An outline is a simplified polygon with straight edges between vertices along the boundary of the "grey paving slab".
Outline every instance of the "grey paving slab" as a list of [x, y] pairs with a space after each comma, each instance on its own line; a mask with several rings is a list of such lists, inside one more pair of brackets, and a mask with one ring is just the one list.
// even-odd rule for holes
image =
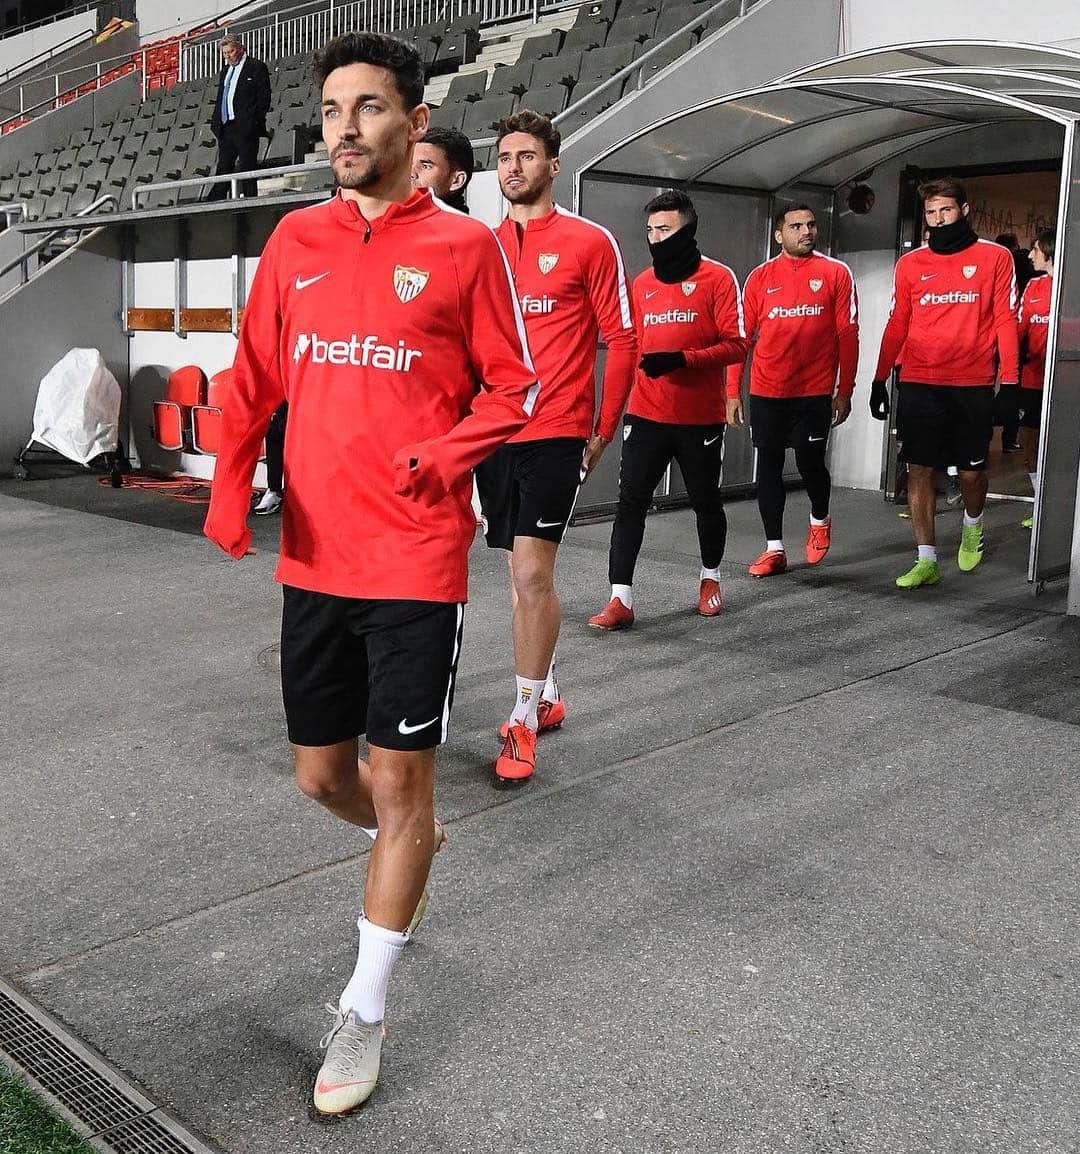
[[[537, 782], [520, 795], [495, 792], [487, 773], [512, 682], [504, 559], [478, 546], [451, 741], [441, 757], [437, 798], [453, 839], [439, 860], [430, 921], [395, 974], [385, 1077], [372, 1106], [341, 1126], [316, 1125], [305, 1112], [324, 1002], [349, 972], [366, 845], [297, 794], [291, 782], [273, 662], [279, 596], [270, 581], [274, 524], [259, 523], [260, 555], [232, 564], [196, 536], [198, 511], [143, 517], [106, 490], [107, 516], [86, 491], [79, 511], [0, 492], [1, 639], [12, 675], [0, 679], [5, 733], [0, 851], [0, 968], [228, 1150], [714, 1150], [1070, 1150], [1077, 1128], [1075, 990], [1078, 629], [1059, 615], [1060, 592], [1035, 600], [1022, 579], [1026, 544], [1016, 504], [991, 507], [989, 560], [966, 579], [947, 564], [942, 586], [905, 598], [890, 583], [912, 554], [907, 524], [870, 494], [836, 493], [837, 545], [824, 566], [757, 583], [744, 574], [761, 541], [755, 506], [733, 503], [723, 618], [707, 622], [691, 612], [698, 574], [691, 517], [681, 512], [653, 519], [635, 589], [643, 611], [632, 633], [601, 635], [583, 624], [605, 599], [607, 525], [575, 527], [561, 556], [561, 677], [572, 711], [566, 729], [543, 739]], [[806, 514], [793, 494], [791, 525]]]
[[[317, 1009], [349, 972], [358, 870], [352, 863], [109, 948], [27, 985], [231, 1150], [672, 1150], [1068, 1150], [1080, 1121], [1075, 1083], [1077, 809], [1075, 776], [1050, 767], [1052, 749], [1080, 755], [1080, 733], [1052, 722], [1025, 726], [988, 709], [934, 698], [849, 689], [564, 790], [521, 800], [458, 824], [437, 869], [437, 901], [423, 933], [395, 973], [386, 1066], [377, 1097], [359, 1116], [331, 1127], [308, 1120], [305, 1101], [322, 1023]], [[1016, 765], [988, 765], [979, 744], [988, 732], [1015, 741]], [[946, 726], [958, 739], [959, 753], [941, 758], [938, 734]], [[812, 742], [818, 733], [839, 735], [826, 759]]]

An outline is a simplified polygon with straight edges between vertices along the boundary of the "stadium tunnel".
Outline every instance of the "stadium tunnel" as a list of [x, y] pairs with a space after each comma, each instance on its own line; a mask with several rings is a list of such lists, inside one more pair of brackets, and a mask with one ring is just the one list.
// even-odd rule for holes
[[[740, 278], [773, 253], [771, 220], [777, 206], [805, 201], [818, 211], [822, 249], [850, 264], [858, 282], [862, 315], [860, 365], [853, 417], [833, 441], [832, 466], [837, 483], [889, 491], [895, 471], [894, 435], [867, 412], [866, 397], [889, 307], [892, 269], [898, 255], [919, 241], [915, 184], [918, 174], [954, 172], [966, 179], [977, 173], [1011, 174], [1031, 186], [1037, 174], [1052, 175], [1058, 232], [1035, 512], [1028, 576], [1038, 590], [1047, 579], [1070, 576], [1069, 613], [1080, 614], [1080, 509], [1077, 504], [1080, 428], [1080, 191], [1073, 190], [1080, 177], [1080, 54], [1040, 46], [980, 41], [949, 41], [892, 46], [836, 58], [751, 90], [695, 101], [624, 135], [575, 168], [574, 207], [618, 234], [631, 269], [648, 263], [640, 210], [650, 196], [673, 185], [691, 191], [698, 209], [703, 250], [733, 267]], [[752, 477], [752, 450], [745, 430], [730, 439], [724, 482]], [[848, 190], [868, 180], [876, 194], [872, 212], [858, 213], [848, 207]]]

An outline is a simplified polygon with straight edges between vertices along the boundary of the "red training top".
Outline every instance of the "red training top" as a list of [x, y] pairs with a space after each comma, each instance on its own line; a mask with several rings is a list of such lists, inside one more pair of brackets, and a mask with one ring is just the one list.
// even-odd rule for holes
[[[757, 335], [751, 357], [750, 394], [785, 398], [839, 394], [850, 397], [853, 391], [858, 360], [858, 298], [851, 272], [846, 264], [815, 251], [806, 257], [794, 258], [783, 252], [751, 271], [743, 291], [743, 306], [747, 336]], [[731, 365], [727, 372], [727, 396], [739, 397], [744, 366], [742, 362]]]
[[613, 438], [633, 380], [637, 357], [629, 288], [620, 251], [612, 234], [597, 224], [557, 207], [539, 219], [529, 220], [524, 228], [507, 217], [496, 230], [511, 266], [528, 335], [529, 345], [542, 387], [532, 421], [511, 440], [517, 442], [560, 437], [588, 438], [594, 433], [595, 363], [599, 333], [608, 345], [599, 416], [595, 423], [595, 431], [609, 441]]
[[999, 371], [1001, 382], [1015, 384], [1019, 381], [1015, 269], [1012, 254], [1004, 247], [981, 239], [956, 254], [936, 254], [925, 245], [901, 256], [895, 267], [891, 314], [882, 338], [875, 379], [886, 380], [902, 351], [902, 380], [948, 386], [993, 386]]
[[[270, 416], [283, 399], [290, 402], [284, 455], [286, 488], [277, 581], [300, 588], [354, 598], [459, 602], [467, 597], [467, 553], [475, 533], [469, 469], [527, 423], [538, 391], [506, 262], [491, 229], [433, 199], [420, 190], [370, 223], [343, 197], [287, 214], [274, 230], [262, 254], [243, 319], [234, 366], [235, 386], [223, 408], [222, 434], [205, 534], [234, 556], [243, 556], [251, 537], [246, 524], [253, 472]], [[406, 449], [449, 491], [431, 506], [395, 494], [395, 455]]]
[[1030, 281], [1024, 291], [1018, 314], [1018, 335], [1022, 362], [1020, 383], [1023, 388], [1043, 389], [1044, 381], [1052, 281], [1051, 276], [1045, 274]]
[[651, 267], [642, 272], [633, 283], [634, 310], [640, 353], [684, 351], [686, 367], [652, 380], [638, 368], [627, 408], [631, 414], [653, 421], [676, 424], [712, 424], [725, 422], [726, 414], [723, 366], [746, 359], [746, 341], [738, 282], [731, 268], [703, 256], [694, 275], [674, 285], [660, 281]]

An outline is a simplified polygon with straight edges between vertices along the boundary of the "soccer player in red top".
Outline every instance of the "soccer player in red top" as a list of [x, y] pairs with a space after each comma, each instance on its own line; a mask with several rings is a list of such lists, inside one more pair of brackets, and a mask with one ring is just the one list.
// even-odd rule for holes
[[624, 425], [618, 504], [609, 553], [610, 602], [588, 624], [609, 631], [633, 624], [632, 582], [653, 494], [671, 460], [678, 462], [696, 518], [702, 563], [697, 606], [701, 616], [717, 616], [723, 608], [718, 569], [725, 549], [727, 523], [720, 492], [725, 414], [724, 365], [743, 360], [746, 348], [738, 283], [731, 269], [702, 255], [696, 242], [697, 214], [692, 200], [682, 191], [669, 190], [652, 199], [645, 207], [647, 236], [652, 263], [633, 283], [634, 310], [641, 358]]
[[[428, 125], [422, 62], [414, 49], [384, 35], [348, 34], [329, 42], [316, 58], [315, 75], [321, 89], [323, 136], [340, 190], [330, 201], [285, 215], [264, 248], [244, 316], [234, 365], [235, 389], [224, 407], [222, 433], [205, 533], [231, 555], [242, 558], [251, 539], [246, 523], [251, 481], [267, 420], [283, 399], [289, 402], [281, 547], [276, 577], [284, 586], [281, 651], [283, 698], [299, 787], [340, 818], [376, 833], [367, 871], [356, 966], [336, 1004], [314, 1093], [314, 1106], [323, 1113], [344, 1113], [369, 1097], [378, 1076], [387, 980], [422, 908], [431, 859], [444, 837], [433, 813], [434, 751], [446, 737], [466, 599], [467, 553], [476, 528], [470, 505], [472, 466], [527, 423], [538, 389], [505, 259], [492, 231], [410, 186], [410, 153]], [[358, 736], [366, 731], [370, 760], [358, 762]]]
[[[509, 551], [517, 700], [502, 731], [503, 747], [494, 767], [497, 782], [520, 785], [534, 773], [536, 733], [562, 724], [566, 711], [555, 677], [554, 656], [560, 622], [560, 607], [554, 584], [555, 556], [572, 514], [580, 486], [614, 436], [633, 378], [637, 355], [629, 286], [617, 242], [606, 229], [555, 206], [551, 189], [559, 168], [560, 134], [548, 118], [524, 109], [499, 123], [497, 161], [500, 189], [511, 207], [497, 231], [512, 270], [541, 390], [530, 424], [482, 464], [475, 473], [489, 546]], [[595, 413], [595, 363], [600, 335], [608, 345], [599, 412]]]
[[[787, 448], [791, 447], [810, 502], [810, 519], [805, 550], [806, 561], [813, 566], [825, 558], [831, 544], [830, 479], [826, 458], [830, 430], [848, 419], [858, 360], [858, 303], [854, 281], [848, 265], [816, 251], [817, 227], [814, 211], [804, 204], [780, 210], [774, 221], [774, 237], [781, 254], [752, 270], [742, 293], [746, 332], [751, 339], [756, 335], [750, 367], [749, 412], [753, 443], [757, 453], [757, 496], [766, 538], [765, 551], [748, 567], [751, 576], [764, 577], [785, 572], [788, 560], [783, 539], [784, 488], [783, 473]], [[744, 419], [741, 391], [744, 363], [730, 365], [727, 376], [727, 423], [742, 424]]]
[[948, 176], [919, 186], [929, 238], [927, 245], [903, 254], [895, 266], [892, 310], [884, 332], [870, 400], [872, 416], [884, 421], [890, 409], [886, 382], [897, 362], [902, 359], [896, 431], [908, 473], [908, 500], [917, 550], [916, 564], [895, 582], [904, 589], [936, 584], [940, 579], [935, 540], [935, 469], [957, 464], [965, 511], [957, 564], [962, 571], [971, 571], [983, 560], [983, 515], [987, 490], [986, 464], [993, 427], [994, 385], [996, 375], [1005, 388], [1019, 382], [1014, 260], [1007, 248], [978, 238], [968, 220], [970, 209], [962, 183]]
[[[1038, 232], [1029, 254], [1036, 276], [1025, 288], [1019, 309], [1018, 330], [1021, 366], [1020, 387], [1016, 398], [1020, 440], [1030, 481], [1035, 493], [1038, 483], [1038, 451], [1055, 251], [1055, 232], [1051, 228]], [[1032, 518], [1028, 517], [1021, 523], [1028, 528], [1032, 528]]]

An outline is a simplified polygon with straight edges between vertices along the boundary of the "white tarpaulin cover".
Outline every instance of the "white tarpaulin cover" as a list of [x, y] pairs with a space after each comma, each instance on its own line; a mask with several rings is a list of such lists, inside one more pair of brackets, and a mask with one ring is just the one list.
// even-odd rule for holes
[[99, 350], [76, 348], [69, 351], [46, 375], [40, 383], [35, 409], [32, 441], [47, 447], [85, 466], [99, 454], [115, 452], [117, 448], [121, 393], [120, 386], [106, 365]]

